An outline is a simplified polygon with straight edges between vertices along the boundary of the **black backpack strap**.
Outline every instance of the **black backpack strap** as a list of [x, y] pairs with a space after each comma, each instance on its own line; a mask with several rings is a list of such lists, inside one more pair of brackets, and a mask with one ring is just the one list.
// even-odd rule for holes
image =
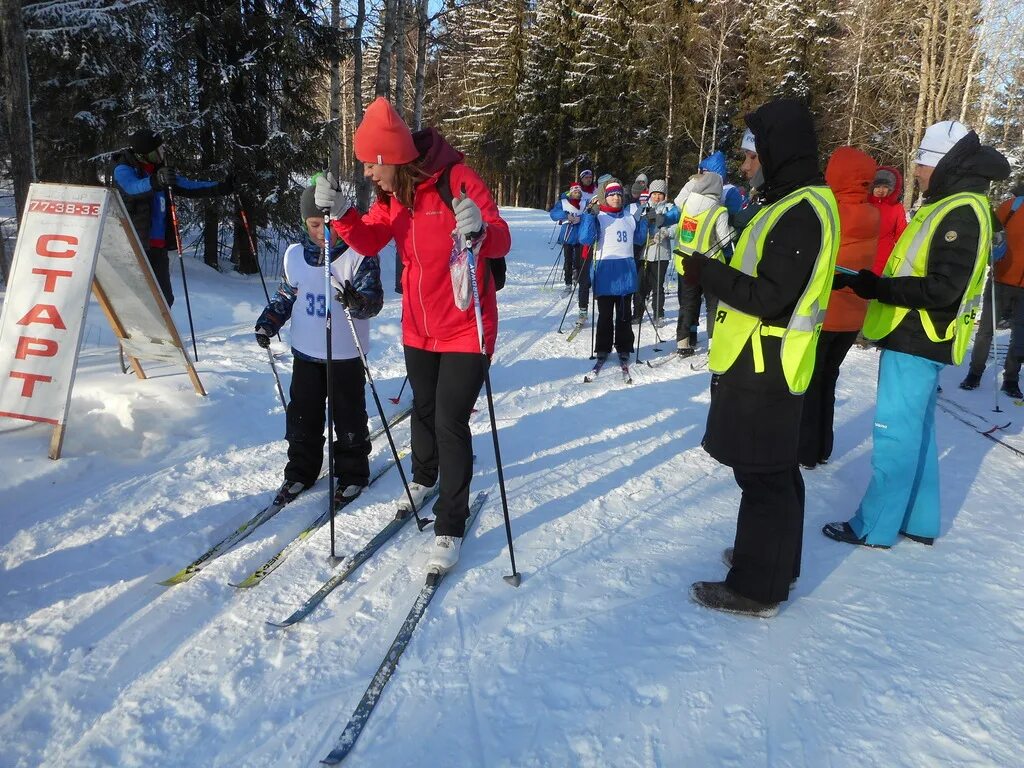
[[451, 190], [451, 165], [448, 165], [441, 173], [436, 182], [437, 191], [442, 200], [449, 209], [453, 211], [453, 204], [454, 196]]

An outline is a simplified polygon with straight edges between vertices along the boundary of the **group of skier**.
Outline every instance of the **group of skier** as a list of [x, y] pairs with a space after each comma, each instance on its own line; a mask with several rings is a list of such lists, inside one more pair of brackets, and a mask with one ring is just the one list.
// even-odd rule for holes
[[[559, 228], [566, 292], [577, 291], [580, 329], [596, 304], [595, 373], [615, 350], [627, 379], [635, 342], [632, 324], [643, 319], [650, 299], [655, 324], [665, 316], [664, 280], [670, 263], [677, 277], [677, 355], [696, 354], [701, 300], [706, 303], [711, 399], [702, 447], [731, 470], [741, 491], [734, 544], [725, 550], [726, 579], [693, 584], [692, 598], [709, 608], [758, 616], [773, 616], [800, 574], [805, 494], [801, 472], [828, 461], [832, 448], [832, 416], [840, 364], [861, 335], [881, 348], [871, 481], [851, 518], [824, 526], [825, 536], [850, 544], [889, 548], [900, 534], [930, 545], [939, 533], [938, 468], [933, 422], [939, 371], [963, 360], [980, 304], [996, 220], [986, 196], [990, 183], [1009, 176], [1007, 160], [957, 121], [929, 126], [918, 150], [915, 175], [924, 203], [909, 222], [901, 205], [901, 175], [851, 146], [837, 149], [821, 174], [814, 123], [805, 104], [778, 99], [747, 115], [739, 165], [750, 191], [728, 184], [724, 152], [710, 154], [671, 201], [666, 180], [638, 175], [628, 190], [620, 179], [586, 170], [549, 211]], [[417, 511], [435, 496], [435, 542], [427, 568], [442, 572], [456, 564], [469, 510], [473, 457], [470, 421], [497, 339], [497, 299], [512, 238], [485, 183], [435, 128], [412, 132], [392, 105], [381, 97], [370, 105], [354, 135], [354, 153], [377, 194], [367, 213], [359, 212], [333, 175], [319, 175], [302, 191], [299, 211], [306, 233], [285, 254], [282, 284], [256, 322], [256, 340], [264, 348], [290, 319], [294, 365], [287, 414], [288, 460], [278, 498], [285, 503], [315, 483], [322, 467], [328, 380], [333, 403], [335, 506], [357, 498], [369, 481], [369, 443], [362, 355], [370, 346], [368, 322], [384, 305], [377, 254], [393, 240], [402, 266], [402, 341], [413, 402], [411, 418], [413, 478], [398, 505], [403, 513]], [[164, 167], [160, 136], [139, 132], [113, 176], [130, 203], [170, 303], [163, 190], [202, 195], [231, 192], [230, 183], [192, 182]], [[1009, 242], [1009, 259], [995, 273], [1000, 308], [1019, 295], [1024, 253], [1024, 217], [1014, 219], [1019, 196], [998, 211]], [[1015, 395], [1021, 354], [1008, 354], [1003, 390]], [[328, 312], [349, 322], [334, 328], [329, 355], [323, 330]], [[983, 351], [963, 384], [976, 386], [986, 355]], [[329, 260], [330, 289], [326, 290], [324, 258]], [[478, 267], [467, 275], [467, 257]]]
[[[871, 480], [851, 518], [823, 526], [825, 536], [843, 543], [888, 548], [901, 536], [930, 545], [939, 534], [939, 485], [934, 419], [940, 369], [963, 361], [983, 296], [986, 304], [965, 388], [976, 388], [989, 350], [993, 319], [1013, 304], [1024, 317], [1024, 303], [1018, 299], [1024, 260], [1024, 219], [1013, 221], [1024, 187], [1017, 187], [995, 216], [986, 195], [992, 182], [1008, 178], [1008, 161], [958, 121], [943, 121], [927, 128], [917, 152], [914, 176], [924, 201], [909, 222], [901, 202], [902, 176], [854, 147], [837, 148], [821, 174], [813, 119], [803, 103], [779, 99], [747, 115], [740, 170], [750, 183], [749, 194], [726, 183], [725, 159], [720, 151], [705, 159], [671, 204], [654, 208], [653, 193], [665, 191], [662, 179], [649, 185], [650, 199], [634, 184], [635, 204], [622, 208], [622, 186], [614, 178], [598, 184], [599, 209], [566, 217], [559, 202], [549, 214], [563, 226], [569, 290], [589, 272], [598, 306], [597, 370], [610, 350], [610, 307], [619, 312], [639, 270], [650, 269], [649, 240], [669, 241], [679, 282], [678, 355], [694, 354], [702, 294], [707, 307], [711, 402], [702, 446], [733, 472], [741, 493], [734, 544], [722, 556], [730, 570], [724, 581], [694, 583], [691, 597], [709, 608], [763, 617], [774, 616], [800, 572], [805, 494], [801, 470], [827, 463], [832, 452], [835, 388], [842, 362], [858, 338], [881, 349]], [[1018, 399], [1021, 334], [1016, 332], [1004, 367], [1003, 392]], [[994, 270], [997, 292], [983, 286], [995, 232], [1006, 228], [1007, 256]], [[624, 366], [632, 349], [633, 335], [618, 313], [614, 341]], [[623, 257], [627, 242], [645, 241], [635, 266]], [[635, 294], [634, 321], [646, 310], [646, 290]], [[580, 323], [587, 318], [581, 290]], [[997, 307], [990, 313], [987, 302], [994, 294]]]

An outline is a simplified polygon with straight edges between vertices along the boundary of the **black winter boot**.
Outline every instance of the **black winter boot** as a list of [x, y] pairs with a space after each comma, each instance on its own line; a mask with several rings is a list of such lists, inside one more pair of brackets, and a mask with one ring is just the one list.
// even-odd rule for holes
[[1024, 399], [1024, 395], [1019, 386], [1019, 381], [1015, 379], [1004, 379], [1001, 389], [1002, 392], [1012, 398], [1017, 400]]
[[959, 384], [959, 388], [966, 390], [974, 390], [978, 388], [981, 382], [981, 374], [970, 370], [961, 383]]

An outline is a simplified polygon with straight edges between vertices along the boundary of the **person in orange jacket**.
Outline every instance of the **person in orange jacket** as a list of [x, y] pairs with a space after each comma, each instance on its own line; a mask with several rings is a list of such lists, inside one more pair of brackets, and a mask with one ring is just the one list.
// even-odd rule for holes
[[[832, 293], [821, 333], [818, 340], [813, 376], [804, 397], [798, 459], [806, 470], [827, 462], [832, 452], [835, 390], [843, 361], [856, 340], [865, 318], [868, 302], [846, 288]], [[876, 174], [876, 163], [868, 154], [847, 145], [836, 149], [830, 158], [825, 173], [826, 182], [837, 198], [841, 236], [836, 265], [857, 272], [863, 269], [871, 269], [877, 252], [881, 217], [878, 210], [869, 200], [869, 189]]]
[[[1013, 313], [1015, 305], [1024, 304], [1024, 209], [1024, 181], [1016, 185], [1011, 192], [1011, 197], [1005, 200], [995, 212], [1004, 229], [1007, 247], [1005, 256], [995, 264], [994, 273], [995, 314], [999, 317]], [[993, 334], [993, 277], [990, 276], [983, 295], [983, 305], [973, 349], [968, 373], [959, 387], [968, 390], [976, 389], [980, 384], [991, 349]], [[1015, 399], [1021, 399], [1024, 395], [1020, 390], [1019, 379], [1022, 357], [1015, 351], [1023, 342], [1016, 338], [1020, 332], [1014, 324], [1004, 364], [1001, 392]]]

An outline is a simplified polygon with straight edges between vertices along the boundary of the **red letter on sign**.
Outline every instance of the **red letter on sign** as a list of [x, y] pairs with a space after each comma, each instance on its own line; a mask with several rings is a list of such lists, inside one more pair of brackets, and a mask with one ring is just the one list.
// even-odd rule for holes
[[49, 245], [53, 242], [61, 243], [72, 246], [78, 246], [78, 238], [67, 235], [42, 235], [37, 239], [36, 251], [37, 255], [46, 257], [59, 258], [73, 258], [76, 254], [78, 250], [66, 248], [59, 251], [51, 250]]
[[[55, 356], [58, 350], [58, 343], [52, 340], [40, 338], [26, 337], [19, 337], [16, 353], [16, 359], [25, 359], [29, 356], [35, 356], [50, 357]], [[29, 345], [37, 345], [34, 349]]]
[[32, 274], [45, 275], [44, 292], [54, 292], [58, 277], [70, 277], [74, 274], [70, 271], [64, 270], [58, 270], [38, 268], [32, 268]]
[[26, 397], [32, 397], [35, 384], [38, 380], [47, 383], [52, 381], [52, 377], [38, 374], [24, 373], [16, 371], [11, 371], [10, 378], [19, 378], [24, 379], [21, 396]]
[[37, 304], [20, 320], [16, 323], [20, 325], [28, 325], [33, 323], [46, 324], [51, 325], [55, 328], [66, 331], [66, 327], [55, 305]]

